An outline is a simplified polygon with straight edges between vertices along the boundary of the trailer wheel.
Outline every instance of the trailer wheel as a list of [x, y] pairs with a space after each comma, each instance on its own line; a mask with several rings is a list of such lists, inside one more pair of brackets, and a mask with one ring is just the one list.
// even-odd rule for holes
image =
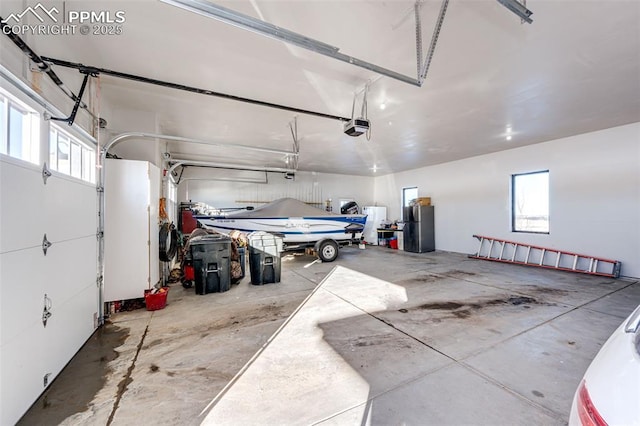
[[319, 258], [324, 262], [333, 262], [338, 256], [338, 249], [339, 249], [338, 245], [335, 241], [331, 240], [324, 240], [319, 243], [317, 251]]

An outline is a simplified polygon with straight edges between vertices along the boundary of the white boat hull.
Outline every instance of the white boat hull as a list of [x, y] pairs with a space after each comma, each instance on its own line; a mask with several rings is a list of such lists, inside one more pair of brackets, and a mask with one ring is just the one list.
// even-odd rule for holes
[[339, 241], [350, 240], [354, 238], [361, 238], [362, 231], [354, 233], [344, 231], [348, 225], [353, 224], [364, 225], [366, 221], [366, 215], [350, 215], [348, 216], [326, 216], [312, 218], [306, 217], [266, 218], [209, 218], [197, 217], [198, 221], [205, 227], [221, 233], [227, 234], [234, 230], [243, 232], [264, 231], [283, 235], [284, 243], [290, 245], [311, 243], [329, 238]]

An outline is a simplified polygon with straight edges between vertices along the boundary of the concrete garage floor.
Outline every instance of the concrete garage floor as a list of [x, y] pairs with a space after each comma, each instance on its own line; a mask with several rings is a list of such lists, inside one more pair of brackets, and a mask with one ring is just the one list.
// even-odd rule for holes
[[247, 277], [226, 293], [201, 295], [173, 284], [167, 308], [156, 312], [139, 310], [112, 315], [108, 324], [97, 332], [23, 418], [19, 424], [112, 425], [285, 424], [465, 424], [566, 424], [572, 398], [584, 371], [606, 339], [640, 301], [640, 283], [470, 259], [463, 255], [442, 252], [415, 254], [375, 247], [364, 250], [344, 247], [337, 262], [322, 264], [307, 256], [285, 256], [280, 283], [253, 287]]

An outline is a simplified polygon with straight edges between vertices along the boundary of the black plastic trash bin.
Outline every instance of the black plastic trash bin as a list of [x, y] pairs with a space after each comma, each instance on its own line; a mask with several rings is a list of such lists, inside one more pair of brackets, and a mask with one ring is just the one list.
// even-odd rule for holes
[[249, 245], [249, 263], [251, 279], [251, 284], [258, 285], [280, 282], [281, 274], [281, 261], [280, 254], [282, 251], [282, 238], [266, 232], [254, 232], [248, 235]]
[[197, 237], [190, 240], [190, 249], [194, 272], [195, 290], [196, 294], [204, 294], [229, 291], [230, 285], [230, 269], [231, 241], [229, 237], [221, 234], [211, 234]]

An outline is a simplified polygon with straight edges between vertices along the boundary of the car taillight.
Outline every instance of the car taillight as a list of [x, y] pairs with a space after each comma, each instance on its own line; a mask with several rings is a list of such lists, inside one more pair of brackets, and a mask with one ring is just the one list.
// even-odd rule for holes
[[578, 412], [580, 421], [583, 426], [607, 426], [606, 422], [599, 413], [596, 408], [591, 399], [586, 386], [586, 382], [582, 381], [579, 389], [578, 400]]

